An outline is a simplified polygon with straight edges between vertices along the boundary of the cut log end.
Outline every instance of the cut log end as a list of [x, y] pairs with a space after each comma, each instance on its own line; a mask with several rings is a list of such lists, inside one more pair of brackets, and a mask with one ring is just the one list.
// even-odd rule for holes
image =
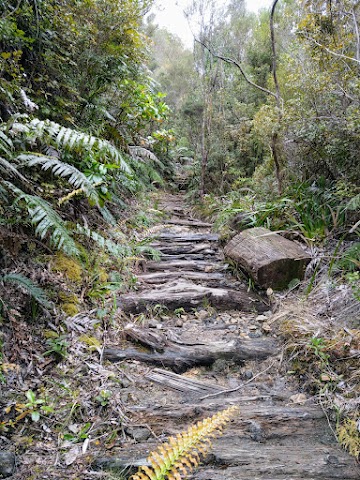
[[303, 280], [306, 267], [311, 259], [298, 244], [264, 228], [259, 227], [243, 231], [234, 237], [225, 248], [224, 252], [227, 257], [233, 260], [252, 277], [256, 284], [263, 288], [272, 288], [276, 290], [281, 290], [286, 288], [292, 280], [296, 279]]

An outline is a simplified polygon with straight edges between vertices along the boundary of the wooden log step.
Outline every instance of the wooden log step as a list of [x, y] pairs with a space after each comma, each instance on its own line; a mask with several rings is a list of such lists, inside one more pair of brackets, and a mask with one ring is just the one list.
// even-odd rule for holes
[[[193, 474], [188, 476], [188, 480], [340, 480], [359, 480], [360, 469], [355, 460], [335, 445], [308, 445], [306, 437], [298, 438], [293, 442], [285, 442], [281, 444], [265, 445], [250, 438], [246, 440], [227, 436], [212, 441], [212, 448], [209, 455], [205, 460], [205, 465], [198, 467]], [[95, 460], [93, 465], [97, 468], [121, 470], [142, 465], [148, 465], [146, 459], [150, 452], [157, 448], [158, 443], [152, 441], [144, 444], [134, 445], [129, 444], [111, 457], [101, 457]]]
[[191, 254], [202, 253], [208, 255], [214, 255], [218, 252], [212, 248], [210, 243], [204, 243], [194, 244], [189, 242], [179, 243], [175, 242], [171, 244], [166, 243], [154, 242], [150, 245], [163, 253], [175, 255], [180, 254]]
[[228, 265], [221, 262], [215, 263], [216, 262], [203, 261], [180, 260], [178, 261], [174, 260], [172, 261], [159, 261], [161, 262], [150, 261], [146, 262], [145, 266], [147, 271], [175, 271], [179, 270], [194, 271], [200, 271], [209, 273], [219, 271], [225, 271]]
[[[154, 408], [134, 409], [134, 413], [139, 412], [148, 419], [149, 424], [164, 423], [171, 420], [178, 425], [179, 420], [193, 422], [197, 419], [212, 415], [221, 408], [226, 408], [231, 405], [236, 404], [240, 406], [240, 415], [235, 417], [228, 428], [229, 436], [233, 435], [232, 430], [235, 430], [244, 423], [248, 425], [254, 420], [270, 429], [274, 426], [275, 429], [280, 425], [286, 426], [292, 423], [297, 425], [302, 422], [310, 425], [308, 434], [318, 436], [319, 432], [311, 431], [312, 425], [321, 421], [326, 429], [326, 415], [321, 409], [314, 405], [306, 406], [293, 405], [286, 406], [274, 403], [278, 397], [279, 393], [275, 391], [265, 395], [260, 395], [259, 398], [271, 398], [271, 408], [269, 408], [269, 403], [263, 402], [254, 404], [250, 396], [232, 396], [229, 394], [208, 399], [204, 401], [196, 403], [191, 398], [191, 404], [173, 405], [161, 405], [161, 410], [156, 405]], [[318, 428], [322, 433], [323, 428]]]
[[177, 391], [182, 393], [191, 394], [197, 393], [203, 395], [218, 392], [222, 390], [223, 388], [217, 385], [211, 385], [207, 383], [194, 380], [194, 379], [179, 375], [169, 371], [161, 369], [154, 369], [144, 376], [148, 380], [159, 384], [172, 390]]
[[[207, 466], [202, 468], [190, 478], [196, 480], [209, 480], [270, 479], [276, 480], [281, 479], [291, 480], [295, 479], [310, 480], [320, 479], [329, 480], [351, 480], [359, 478], [360, 470], [352, 458], [337, 446], [308, 445], [306, 436], [298, 444], [278, 445], [263, 445], [254, 441], [244, 441], [235, 437], [224, 437], [214, 441], [213, 445], [211, 462], [213, 466], [210, 470]], [[228, 468], [216, 469], [217, 465]]]
[[287, 287], [291, 280], [296, 279], [302, 280], [304, 275], [307, 264], [310, 262], [311, 258], [298, 244], [283, 237], [262, 227], [245, 230], [236, 236], [228, 243], [224, 250], [225, 255], [238, 263], [253, 279], [260, 287], [264, 288], [283, 289]]
[[216, 234], [204, 233], [196, 233], [192, 234], [184, 233], [162, 233], [158, 235], [157, 234], [156, 238], [163, 241], [170, 242], [202, 242], [206, 241], [215, 242], [219, 241], [220, 236]]
[[167, 224], [183, 226], [189, 226], [199, 228], [211, 228], [213, 225], [211, 223], [203, 222], [199, 220], [193, 219], [184, 220], [180, 219], [169, 219], [171, 220], [167, 220], [163, 223]]
[[205, 284], [224, 281], [227, 279], [223, 273], [216, 272], [206, 273], [208, 272], [203, 272], [185, 271], [187, 270], [179, 272], [168, 272], [150, 273], [136, 276], [139, 283], [158, 284], [162, 284], [181, 279], [187, 280], [191, 280], [193, 282], [202, 282]]
[[[213, 342], [209, 344], [191, 344], [191, 345], [175, 343], [167, 339], [162, 339], [156, 340], [156, 335], [153, 331], [147, 332], [148, 329], [134, 329], [134, 337], [139, 343], [150, 345], [152, 350], [148, 353], [134, 348], [121, 349], [115, 348], [106, 348], [104, 351], [104, 358], [115, 362], [130, 359], [172, 368], [176, 373], [181, 373], [197, 365], [209, 366], [219, 359], [231, 360], [238, 363], [241, 363], [248, 360], [260, 360], [269, 357], [277, 352], [276, 343], [271, 339], [266, 338], [262, 339], [239, 339], [228, 342], [223, 341]], [[127, 328], [126, 333], [131, 335], [131, 331]]]
[[219, 256], [221, 255], [214, 256], [216, 255], [210, 255], [203, 253], [185, 253], [181, 254], [162, 254], [160, 260], [161, 261], [175, 261], [179, 260], [196, 261], [203, 261], [207, 260], [214, 261], [223, 261], [223, 259]]
[[261, 297], [249, 292], [244, 288], [235, 290], [224, 288], [214, 288], [197, 285], [189, 281], [180, 280], [179, 282], [175, 282], [168, 285], [164, 288], [144, 290], [139, 292], [123, 294], [117, 299], [120, 309], [126, 312], [139, 313], [154, 305], [160, 304], [165, 306], [171, 310], [182, 307], [188, 309], [207, 303], [220, 309], [238, 309], [245, 312], [266, 311], [268, 308]]

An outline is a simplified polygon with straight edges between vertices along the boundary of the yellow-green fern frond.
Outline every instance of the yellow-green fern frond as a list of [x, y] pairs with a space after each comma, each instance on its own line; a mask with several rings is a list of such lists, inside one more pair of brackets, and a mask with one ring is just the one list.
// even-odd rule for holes
[[355, 419], [347, 418], [337, 429], [338, 436], [339, 442], [342, 446], [345, 449], [352, 455], [358, 459], [360, 458], [360, 419], [356, 420]]
[[152, 467], [142, 466], [136, 474], [132, 476], [130, 480], [181, 480], [183, 474], [185, 477], [192, 470], [198, 466], [201, 460], [200, 455], [205, 455], [211, 445], [211, 438], [214, 438], [222, 434], [224, 426], [238, 410], [238, 407], [233, 406], [199, 422], [189, 427], [187, 431], [170, 438], [168, 442], [162, 445], [155, 451], [151, 453], [147, 460]]
[[66, 179], [74, 188], [82, 191], [94, 204], [98, 205], [99, 199], [96, 187], [86, 176], [86, 175], [73, 166], [61, 161], [58, 158], [35, 153], [26, 153], [19, 155], [17, 159], [24, 165], [29, 167], [40, 166], [45, 171], [50, 170], [55, 175]]

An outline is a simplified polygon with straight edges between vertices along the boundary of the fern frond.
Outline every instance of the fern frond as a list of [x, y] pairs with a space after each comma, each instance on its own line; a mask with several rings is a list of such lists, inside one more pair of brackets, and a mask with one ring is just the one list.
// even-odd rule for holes
[[220, 435], [224, 426], [239, 409], [234, 406], [201, 421], [190, 427], [187, 431], [170, 438], [168, 442], [159, 447], [156, 451], [152, 452], [148, 458], [151, 468], [146, 466], [140, 467], [138, 473], [129, 478], [131, 480], [167, 480], [172, 479], [181, 480], [180, 472], [185, 476], [200, 463], [199, 451], [204, 452], [210, 447], [209, 438]]
[[36, 118], [29, 122], [28, 127], [35, 136], [39, 138], [43, 137], [46, 133], [55, 141], [57, 145], [70, 148], [70, 149], [79, 148], [87, 150], [91, 150], [95, 148], [107, 155], [124, 171], [130, 173], [131, 169], [118, 149], [113, 146], [110, 142], [79, 131], [62, 126], [49, 120], [43, 121]]
[[48, 299], [46, 294], [44, 290], [33, 282], [27, 277], [21, 274], [14, 273], [10, 273], [0, 277], [1, 282], [7, 282], [14, 283], [19, 286], [26, 290], [28, 294], [32, 296], [38, 303], [47, 308], [50, 308], [52, 305]]
[[14, 177], [20, 178], [23, 182], [28, 183], [29, 183], [27, 179], [20, 173], [15, 165], [4, 158], [0, 156], [0, 171], [5, 175], [3, 176], [11, 177], [9, 176]]
[[35, 233], [42, 239], [46, 237], [49, 233], [50, 242], [55, 248], [60, 249], [70, 256], [77, 256], [79, 252], [74, 240], [69, 233], [62, 218], [54, 211], [50, 204], [43, 199], [37, 196], [27, 194], [7, 181], [6, 184], [12, 192], [17, 195], [15, 202], [22, 200], [25, 202], [30, 218], [31, 223], [35, 226]]
[[353, 211], [359, 210], [360, 208], [360, 194], [357, 194], [349, 201], [345, 208], [348, 210]]
[[1, 154], [8, 156], [11, 156], [14, 149], [13, 143], [11, 139], [1, 130], [0, 131], [0, 150]]
[[7, 176], [17, 177], [27, 183], [27, 179], [18, 171], [17, 167], [16, 162], [13, 157], [14, 146], [11, 138], [7, 135], [0, 128], [0, 172]]
[[158, 163], [162, 165], [162, 163], [154, 153], [147, 149], [143, 147], [139, 146], [129, 146], [129, 152], [132, 158], [138, 160], [143, 161], [148, 159], [156, 163]]
[[113, 226], [115, 226], [117, 222], [116, 221], [114, 217], [108, 209], [104, 206], [100, 207], [100, 205], [98, 208], [100, 213], [105, 221], [109, 224]]
[[108, 251], [108, 253], [112, 255], [117, 258], [122, 258], [131, 256], [132, 252], [130, 248], [126, 246], [120, 245], [104, 237], [97, 232], [88, 228], [77, 224], [76, 229], [76, 233], [83, 235], [92, 240], [102, 249]]
[[63, 162], [56, 157], [41, 155], [43, 154], [29, 153], [22, 154], [17, 157], [18, 161], [22, 162], [22, 165], [25, 165], [29, 167], [40, 165], [44, 171], [50, 170], [55, 175], [64, 178], [76, 189], [81, 189], [89, 199], [98, 205], [99, 199], [97, 191], [95, 187], [83, 173], [73, 166]]

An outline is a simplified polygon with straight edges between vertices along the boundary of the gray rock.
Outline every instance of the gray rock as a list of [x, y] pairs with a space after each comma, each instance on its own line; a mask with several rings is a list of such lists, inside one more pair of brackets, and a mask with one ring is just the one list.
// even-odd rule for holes
[[250, 380], [253, 376], [253, 372], [250, 370], [246, 370], [243, 375], [244, 378], [248, 380]]
[[14, 473], [15, 467], [16, 458], [14, 453], [7, 451], [0, 451], [0, 478], [5, 478], [9, 477]]
[[249, 337], [252, 338], [258, 338], [262, 337], [262, 333], [261, 332], [257, 330], [258, 331], [250, 332], [249, 333]]
[[128, 378], [124, 377], [121, 380], [121, 385], [123, 388], [127, 388], [133, 385], [132, 384], [132, 383]]
[[260, 443], [265, 441], [265, 437], [264, 433], [260, 424], [259, 424], [255, 421], [251, 421], [249, 426], [250, 438], [256, 442], [260, 442]]
[[150, 431], [147, 428], [143, 427], [127, 427], [125, 430], [127, 434], [131, 436], [135, 441], [139, 442], [139, 443], [147, 440], [151, 435]]

